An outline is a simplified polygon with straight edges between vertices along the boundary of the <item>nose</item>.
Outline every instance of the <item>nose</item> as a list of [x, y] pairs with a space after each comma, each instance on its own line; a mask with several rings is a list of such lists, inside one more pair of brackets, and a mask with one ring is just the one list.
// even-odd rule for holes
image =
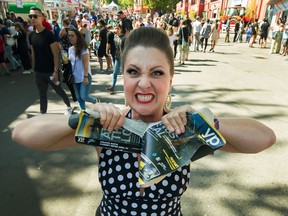
[[146, 74], [143, 74], [140, 78], [139, 83], [138, 81], [138, 86], [143, 89], [147, 89], [151, 87], [151, 82], [149, 78]]

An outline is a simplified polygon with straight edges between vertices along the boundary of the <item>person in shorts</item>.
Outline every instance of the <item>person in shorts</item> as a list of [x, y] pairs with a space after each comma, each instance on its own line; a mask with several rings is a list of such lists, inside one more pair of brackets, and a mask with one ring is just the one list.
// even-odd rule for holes
[[283, 29], [283, 33], [281, 42], [282, 50], [280, 53], [281, 55], [286, 56], [287, 52], [288, 40], [288, 21], [285, 25], [285, 27]]

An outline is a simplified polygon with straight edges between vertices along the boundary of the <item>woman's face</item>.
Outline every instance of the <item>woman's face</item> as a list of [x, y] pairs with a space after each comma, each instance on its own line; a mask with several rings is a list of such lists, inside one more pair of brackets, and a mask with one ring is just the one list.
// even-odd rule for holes
[[77, 41], [77, 34], [76, 36], [75, 32], [71, 31], [68, 31], [68, 35], [70, 43], [73, 45], [75, 45]]
[[132, 110], [138, 114], [140, 119], [146, 122], [153, 122], [161, 120], [166, 99], [171, 89], [172, 81], [172, 77], [170, 74], [170, 66], [164, 53], [155, 48], [146, 48], [142, 46], [137, 46], [129, 51], [126, 60], [124, 63], [124, 87], [125, 97], [128, 104], [132, 109]]

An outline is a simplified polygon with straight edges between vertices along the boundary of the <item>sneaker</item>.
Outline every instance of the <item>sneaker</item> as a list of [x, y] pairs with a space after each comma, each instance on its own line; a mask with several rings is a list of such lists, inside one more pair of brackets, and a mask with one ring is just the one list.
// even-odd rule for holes
[[71, 115], [73, 110], [72, 107], [67, 107], [67, 109], [64, 114], [65, 115]]
[[112, 86], [105, 88], [109, 91], [115, 92], [114, 91], [114, 87]]
[[23, 74], [31, 74], [31, 70], [26, 70], [21, 73]]

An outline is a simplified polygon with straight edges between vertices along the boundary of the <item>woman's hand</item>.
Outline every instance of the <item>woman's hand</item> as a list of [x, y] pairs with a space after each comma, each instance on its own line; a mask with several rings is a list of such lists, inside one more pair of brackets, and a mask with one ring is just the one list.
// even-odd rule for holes
[[176, 132], [178, 135], [185, 132], [185, 127], [187, 123], [186, 111], [187, 112], [195, 112], [195, 108], [194, 110], [190, 105], [184, 105], [182, 106], [176, 107], [167, 114], [162, 117], [162, 121], [167, 128], [168, 128], [170, 132]]
[[96, 103], [93, 110], [96, 111], [100, 113], [100, 122], [104, 129], [109, 130], [107, 131], [117, 130], [121, 127], [123, 126], [125, 119], [125, 113], [117, 107], [111, 103]]
[[89, 83], [88, 77], [84, 77], [83, 82], [84, 85], [88, 85]]

